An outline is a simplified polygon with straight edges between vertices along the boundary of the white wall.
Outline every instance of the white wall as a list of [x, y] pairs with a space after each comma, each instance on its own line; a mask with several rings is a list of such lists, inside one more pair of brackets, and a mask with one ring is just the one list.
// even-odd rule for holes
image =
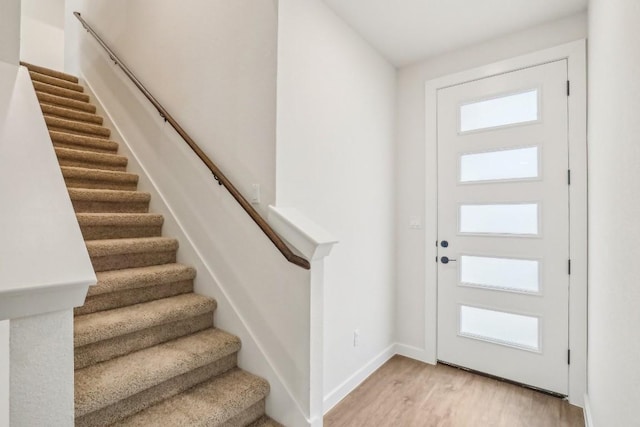
[[640, 399], [640, 368], [637, 363], [640, 352], [640, 316], [639, 255], [640, 227], [638, 221], [640, 210], [640, 151], [638, 147], [640, 100], [640, 53], [635, 42], [640, 38], [640, 4], [635, 0], [591, 0], [589, 15], [589, 235], [589, 354], [588, 389], [594, 426], [640, 426], [637, 410]]
[[[295, 207], [333, 234], [339, 241], [325, 263], [324, 369], [325, 410], [332, 406], [391, 354], [394, 318], [394, 236], [393, 223], [395, 88], [395, 69], [319, 0], [279, 0], [278, 62], [277, 177], [277, 206]], [[360, 335], [360, 347], [353, 347], [353, 333], [358, 328]]]
[[[195, 0], [186, 4], [169, 0], [96, 0], [96, 1], [67, 1], [67, 17], [76, 9], [127, 65], [246, 197], [250, 194], [251, 184], [261, 184], [262, 202], [257, 208], [266, 216], [267, 206], [275, 201], [275, 123], [277, 6], [274, 0], [250, 2]], [[75, 17], [67, 18], [67, 30], [73, 31], [67, 43], [66, 68], [72, 71], [76, 70], [73, 39], [84, 32]]]
[[10, 369], [10, 327], [9, 320], [0, 321], [0, 425], [5, 426], [9, 426], [9, 413]]
[[27, 62], [60, 71], [64, 70], [64, 22], [65, 0], [21, 0], [21, 32], [20, 59]]
[[20, 0], [0, 0], [0, 62], [6, 62], [12, 64], [18, 64], [19, 60], [20, 40]]
[[438, 77], [521, 55], [586, 37], [587, 19], [585, 13], [574, 16], [440, 56], [400, 69], [398, 75], [398, 114], [396, 164], [396, 226], [397, 240], [396, 265], [397, 277], [396, 336], [401, 354], [427, 361], [425, 353], [425, 271], [434, 265], [434, 241], [425, 242], [425, 229], [409, 229], [409, 222], [412, 217], [420, 218], [423, 227], [435, 228], [436, 224], [432, 222], [425, 223], [425, 82]]
[[74, 426], [74, 384], [73, 309], [15, 319], [10, 321], [11, 351], [11, 372], [10, 381], [11, 387], [10, 410], [12, 426]]

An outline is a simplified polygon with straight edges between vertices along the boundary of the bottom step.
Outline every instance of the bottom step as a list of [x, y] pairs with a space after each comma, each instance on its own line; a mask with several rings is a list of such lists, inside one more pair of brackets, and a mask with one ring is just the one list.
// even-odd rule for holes
[[262, 379], [239, 369], [234, 369], [227, 372], [140, 412], [118, 423], [118, 426], [158, 426], [162, 425], [171, 426], [245, 426], [260, 420], [264, 415], [264, 400], [269, 392], [269, 384]]

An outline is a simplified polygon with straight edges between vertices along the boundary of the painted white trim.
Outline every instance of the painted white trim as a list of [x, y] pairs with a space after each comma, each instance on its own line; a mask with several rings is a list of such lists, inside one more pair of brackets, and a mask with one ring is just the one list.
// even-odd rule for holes
[[[89, 287], [97, 282], [91, 262], [56, 156], [46, 124], [27, 69], [23, 67], [0, 62], [0, 193], [2, 197], [0, 212], [0, 232], [2, 239], [0, 256], [0, 320], [20, 318], [73, 309], [83, 304]], [[37, 238], [25, 238], [25, 234], [32, 236]]]
[[[586, 40], [579, 40], [551, 48], [431, 80], [425, 83], [425, 233], [425, 242], [435, 242], [437, 238], [437, 90], [442, 88], [559, 60], [566, 59], [568, 63], [568, 77], [571, 82], [571, 94], [569, 98], [569, 166], [571, 170], [570, 207], [570, 256], [572, 263], [572, 273], [570, 277], [569, 344], [571, 351], [571, 364], [569, 368], [569, 402], [582, 407], [587, 378], [587, 213], [586, 110]], [[425, 254], [425, 328], [425, 348], [421, 360], [435, 364], [437, 357], [437, 265], [432, 261], [437, 254], [437, 247], [427, 244]]]
[[[237, 330], [231, 331], [237, 335], [245, 335], [251, 338], [252, 343], [257, 349], [271, 371], [272, 376], [269, 380], [273, 393], [276, 387], [280, 387], [285, 391], [290, 402], [294, 404], [297, 421], [293, 425], [300, 425], [313, 426], [313, 421], [286, 383], [282, 375], [273, 362], [267, 355], [263, 346], [249, 326], [217, 276], [206, 261], [203, 255], [187, 232], [158, 185], [148, 172], [132, 145], [112, 118], [112, 116], [94, 89], [90, 81], [83, 74], [82, 82], [85, 87], [85, 93], [91, 96], [92, 102], [96, 105], [98, 110], [97, 114], [101, 114], [104, 118], [104, 126], [109, 127], [112, 131], [110, 139], [117, 141], [122, 141], [121, 148], [125, 150], [129, 161], [128, 166], [141, 172], [139, 185], [140, 189], [151, 193], [157, 210], [165, 216], [165, 230], [170, 220], [176, 225], [171, 231], [178, 240], [182, 251], [189, 250], [198, 258], [189, 260], [196, 268], [200, 276], [206, 274], [220, 291], [222, 296], [233, 310], [235, 316], [244, 330], [244, 334]], [[247, 341], [243, 339], [243, 348], [247, 348]], [[273, 384], [273, 377], [277, 377], [278, 384]]]
[[357, 388], [360, 384], [396, 354], [396, 344], [392, 344], [377, 355], [339, 385], [324, 396], [324, 411], [325, 415], [329, 411], [350, 393]]
[[406, 357], [423, 362], [428, 364], [435, 365], [435, 362], [426, 359], [426, 353], [425, 349], [423, 349], [408, 345], [399, 343], [396, 343], [396, 354], [402, 356]]
[[587, 393], [585, 393], [583, 398], [584, 402], [584, 413], [585, 427], [595, 427], [595, 425], [593, 421], [591, 410], [591, 406], [589, 397]]
[[295, 208], [289, 207], [277, 207], [270, 204], [268, 214], [268, 221], [276, 232], [309, 260], [319, 260], [329, 255], [334, 244], [338, 243], [338, 240], [330, 233]]

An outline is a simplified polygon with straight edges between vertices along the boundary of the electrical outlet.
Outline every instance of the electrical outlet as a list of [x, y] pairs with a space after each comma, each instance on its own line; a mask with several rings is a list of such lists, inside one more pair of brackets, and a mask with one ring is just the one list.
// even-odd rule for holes
[[353, 335], [353, 346], [355, 347], [359, 347], [360, 343], [360, 336], [359, 329], [355, 329]]
[[252, 191], [251, 198], [250, 202], [253, 204], [259, 204], [261, 199], [260, 194], [260, 184], [252, 184]]
[[409, 228], [412, 229], [421, 229], [422, 227], [421, 221], [419, 217], [410, 217], [409, 222]]

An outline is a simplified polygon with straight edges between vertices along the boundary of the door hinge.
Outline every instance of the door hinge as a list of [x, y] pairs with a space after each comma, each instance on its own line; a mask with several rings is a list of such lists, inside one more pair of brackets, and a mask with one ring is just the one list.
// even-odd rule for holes
[[571, 185], [571, 171], [569, 168], [567, 177], [568, 179], [568, 185]]
[[568, 273], [570, 276], [571, 272], [571, 261], [569, 258], [568, 263]]
[[570, 96], [570, 82], [568, 79], [566, 83], [566, 88], [567, 96]]
[[570, 349], [568, 349], [567, 352], [567, 364], [571, 365], [570, 364]]

